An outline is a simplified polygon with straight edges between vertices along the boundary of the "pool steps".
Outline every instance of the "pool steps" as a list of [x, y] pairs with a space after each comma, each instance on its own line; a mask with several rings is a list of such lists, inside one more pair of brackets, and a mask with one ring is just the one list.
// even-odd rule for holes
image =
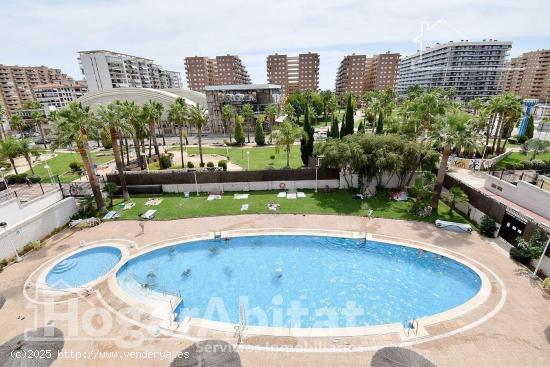
[[55, 266], [51, 271], [53, 273], [59, 274], [70, 270], [75, 267], [78, 263], [78, 261], [74, 258], [70, 258], [62, 261]]

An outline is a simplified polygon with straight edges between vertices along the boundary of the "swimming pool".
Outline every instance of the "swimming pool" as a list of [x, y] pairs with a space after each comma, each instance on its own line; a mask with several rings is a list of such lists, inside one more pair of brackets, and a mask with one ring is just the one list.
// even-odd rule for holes
[[120, 268], [116, 275], [119, 286], [124, 290], [128, 279], [135, 280], [145, 288], [164, 291], [183, 298], [176, 311], [179, 320], [186, 316], [216, 321], [238, 323], [240, 313], [245, 310], [248, 325], [292, 328], [347, 327], [388, 324], [436, 314], [464, 304], [479, 292], [482, 281], [476, 272], [459, 262], [444, 256], [415, 248], [374, 241], [338, 237], [294, 235], [236, 236], [227, 241], [217, 239], [198, 241], [156, 249], [131, 259]]
[[45, 280], [46, 284], [53, 288], [60, 289], [79, 287], [99, 278], [109, 272], [119, 261], [122, 255], [120, 249], [112, 246], [96, 246], [76, 253], [62, 260], [50, 269], [46, 276]]

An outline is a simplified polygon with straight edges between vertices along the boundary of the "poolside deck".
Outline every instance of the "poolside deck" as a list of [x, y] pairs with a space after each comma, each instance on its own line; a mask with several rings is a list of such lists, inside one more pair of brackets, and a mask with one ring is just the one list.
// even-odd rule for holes
[[[61, 320], [69, 308], [77, 317], [78, 322], [56, 321], [55, 325], [64, 332], [66, 340], [64, 350], [82, 353], [78, 361], [68, 355], [58, 359], [53, 366], [116, 366], [143, 363], [153, 366], [168, 366], [175, 354], [190, 345], [193, 341], [158, 334], [156, 319], [140, 313], [134, 315], [147, 330], [119, 316], [134, 312], [110, 293], [106, 284], [99, 285], [95, 294], [77, 298], [66, 296], [55, 305], [43, 299], [44, 304], [38, 305], [29, 301], [25, 295], [33, 297], [34, 291], [23, 292], [25, 280], [47, 260], [78, 247], [80, 239], [90, 242], [102, 239], [124, 239], [134, 244], [136, 251], [151, 243], [187, 235], [241, 229], [281, 228], [302, 229], [328, 229], [370, 233], [376, 235], [420, 241], [438, 246], [444, 251], [454, 251], [462, 256], [476, 260], [491, 271], [491, 295], [485, 303], [467, 314], [464, 318], [443, 322], [427, 328], [429, 333], [441, 337], [410, 340], [410, 348], [425, 356], [439, 366], [550, 366], [550, 295], [540, 290], [540, 284], [530, 279], [525, 269], [511, 261], [496, 241], [480, 237], [477, 233], [463, 234], [436, 229], [433, 224], [382, 219], [367, 219], [359, 217], [298, 215], [243, 215], [235, 216], [185, 219], [173, 221], [146, 222], [144, 235], [137, 221], [103, 223], [97, 227], [78, 231], [66, 230], [49, 239], [47, 246], [36, 252], [29, 253], [23, 262], [9, 266], [0, 275], [0, 291], [8, 300], [0, 312], [1, 329], [0, 344], [34, 325], [35, 319], [45, 322], [54, 319]], [[243, 366], [347, 366], [368, 365], [377, 346], [403, 341], [397, 334], [381, 334], [374, 337], [322, 338], [253, 336], [245, 337], [243, 342], [250, 347], [239, 351]], [[211, 331], [206, 336], [231, 340], [232, 335]], [[267, 345], [281, 347], [276, 351], [256, 350], [252, 348]], [[131, 352], [150, 352], [150, 358], [140, 355], [122, 355]], [[308, 347], [307, 352], [299, 351], [295, 347]], [[313, 348], [322, 348], [324, 352], [316, 352]], [[192, 334], [201, 330], [187, 330]], [[469, 325], [469, 330], [459, 328]], [[504, 287], [497, 286], [500, 280]]]

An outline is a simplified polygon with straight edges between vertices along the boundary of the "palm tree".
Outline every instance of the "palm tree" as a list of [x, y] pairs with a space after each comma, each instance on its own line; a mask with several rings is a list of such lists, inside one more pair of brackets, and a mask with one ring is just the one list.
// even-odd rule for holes
[[85, 167], [98, 209], [104, 214], [106, 210], [104, 201], [93, 167], [89, 149], [88, 134], [89, 124], [93, 117], [92, 113], [89, 111], [89, 107], [83, 107], [80, 102], [73, 101], [66, 107], [57, 113], [55, 123], [53, 127], [53, 148], [71, 146], [74, 142], [78, 149]]
[[275, 140], [276, 152], [278, 153], [282, 147], [286, 154], [286, 160], [287, 162], [286, 167], [290, 167], [290, 152], [293, 145], [297, 139], [301, 138], [303, 134], [303, 129], [291, 122], [285, 120], [280, 126], [278, 130], [273, 131], [273, 139]]
[[30, 118], [39, 131], [44, 146], [47, 150], [47, 146], [44, 133], [43, 127], [42, 125], [44, 121], [44, 115], [42, 109], [42, 107], [40, 103], [34, 100], [29, 100], [24, 103], [23, 106], [24, 109], [32, 110]]
[[473, 111], [471, 112], [475, 115], [477, 115], [484, 105], [484, 104], [481, 98], [477, 97], [468, 102], [468, 108]]
[[[523, 111], [523, 104], [521, 98], [520, 98], [512, 93], [507, 93], [491, 98], [489, 103], [489, 107], [493, 113], [493, 125], [488, 129], [489, 135], [491, 130], [495, 131], [492, 147], [492, 151], [496, 153], [500, 153], [501, 148], [500, 146], [503, 133], [507, 127], [506, 125], [510, 123], [514, 124], [516, 119], [519, 120]], [[494, 126], [496, 122], [496, 129]]]
[[415, 204], [417, 207], [421, 204], [422, 200], [429, 198], [433, 193], [435, 179], [435, 175], [431, 172], [427, 171], [421, 175], [416, 178], [414, 184], [410, 189], [411, 193], [415, 196]]
[[118, 186], [115, 183], [111, 182], [106, 182], [103, 188], [103, 192], [107, 193], [109, 197], [110, 200], [109, 207], [112, 207], [113, 205], [113, 199], [114, 193], [118, 190]]
[[26, 125], [20, 113], [16, 113], [11, 116], [9, 123], [10, 125], [10, 129], [18, 132], [21, 138], [23, 135], [23, 131]]
[[202, 128], [206, 125], [208, 121], [208, 117], [206, 109], [198, 104], [190, 108], [189, 115], [189, 123], [197, 129], [200, 160], [201, 166], [205, 165], [204, 164], [203, 160], [202, 143]]
[[450, 204], [449, 215], [452, 215], [454, 209], [455, 210], [456, 209], [456, 205], [459, 204], [464, 203], [468, 203], [468, 197], [465, 193], [460, 187], [456, 186], [452, 187], [451, 187], [447, 195], [447, 198]]
[[470, 149], [476, 146], [475, 136], [472, 132], [471, 126], [472, 120], [472, 116], [465, 112], [450, 113], [442, 117], [431, 133], [431, 138], [434, 145], [442, 148], [442, 152], [440, 164], [438, 170], [436, 183], [431, 205], [433, 209], [437, 209], [440, 198], [443, 185], [444, 177], [447, 171], [448, 159], [454, 147], [459, 149], [459, 153], [462, 148]]
[[119, 111], [121, 118], [125, 119], [131, 127], [131, 133], [135, 152], [137, 161], [141, 168], [144, 169], [144, 163], [142, 159], [140, 148], [140, 139], [144, 139], [147, 134], [145, 130], [143, 120], [139, 116], [141, 111], [140, 107], [136, 105], [133, 101], [126, 101], [126, 100], [120, 103]]
[[112, 145], [113, 153], [124, 198], [126, 201], [130, 199], [124, 173], [124, 165], [122, 161], [122, 153], [119, 144], [119, 131], [128, 131], [130, 128], [126, 120], [121, 118], [119, 104], [115, 101], [104, 106], [100, 106], [96, 112], [96, 116], [102, 128], [106, 130], [110, 134]]
[[28, 139], [20, 138], [18, 141], [20, 154], [23, 155], [28, 164], [32, 174], [34, 175], [35, 174], [32, 163], [31, 156], [35, 156], [36, 157], [40, 155], [38, 149], [31, 147], [30, 141]]
[[265, 113], [268, 120], [270, 124], [270, 128], [274, 125], [275, 121], [276, 116], [277, 118], [277, 108], [275, 105], [271, 104], [265, 108]]
[[183, 136], [184, 132], [183, 128], [186, 123], [188, 119], [188, 113], [187, 106], [184, 100], [178, 97], [174, 103], [170, 107], [168, 113], [168, 120], [177, 127], [178, 131], [180, 146], [181, 162], [181, 166], [183, 170], [184, 167], [183, 141]]
[[6, 134], [4, 128], [4, 117], [5, 113], [4, 109], [2, 105], [0, 105], [0, 138], [5, 138]]
[[[224, 135], [227, 133], [230, 128], [231, 123], [232, 120], [235, 116], [235, 111], [232, 105], [227, 104], [222, 107], [221, 113], [224, 130]], [[230, 143], [232, 138], [232, 137], [230, 132], [229, 131], [229, 135]]]
[[11, 136], [6, 136], [4, 140], [0, 141], [0, 159], [9, 159], [16, 175], [19, 173], [15, 164], [15, 159], [21, 155], [21, 148], [18, 140]]
[[247, 142], [250, 143], [250, 129], [253, 122], [254, 112], [252, 105], [248, 103], [247, 103], [242, 106], [241, 113], [242, 117], [243, 116], [245, 123], [247, 127]]
[[537, 154], [541, 152], [544, 152], [550, 146], [550, 142], [540, 139], [535, 138], [528, 140], [525, 144], [525, 146], [528, 151], [532, 151], [532, 155], [531, 160], [535, 159]]
[[[160, 160], [160, 153], [157, 140], [156, 131], [156, 126], [159, 119], [159, 115], [157, 106], [157, 102], [151, 100], [145, 104], [142, 108], [143, 117], [147, 123], [149, 128], [149, 135], [153, 145], [154, 145], [155, 153]], [[149, 148], [149, 153], [151, 150], [151, 145]]]

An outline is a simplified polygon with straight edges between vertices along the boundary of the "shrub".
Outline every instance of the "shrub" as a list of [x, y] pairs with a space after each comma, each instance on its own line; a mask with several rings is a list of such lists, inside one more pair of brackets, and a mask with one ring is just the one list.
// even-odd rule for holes
[[258, 146], [263, 146], [265, 143], [265, 136], [261, 122], [258, 120], [257, 122], [256, 120], [255, 131], [255, 141]]
[[241, 120], [241, 119], [238, 118], [241, 116], [238, 116], [237, 121], [235, 126], [234, 137], [236, 142], [240, 145], [244, 145], [245, 141], [245, 137], [243, 127]]
[[69, 164], [70, 171], [71, 170], [73, 172], [78, 172], [82, 171], [82, 165], [81, 163], [77, 161], [74, 161]]
[[546, 165], [546, 163], [542, 160], [538, 159], [534, 159], [530, 161], [532, 168], [537, 170], [544, 169]]
[[187, 168], [191, 169], [195, 167], [193, 163], [191, 161], [187, 161]]
[[512, 247], [510, 250], [510, 257], [515, 260], [525, 265], [529, 263], [532, 258], [531, 253], [528, 251], [522, 248]]
[[484, 235], [488, 237], [493, 238], [495, 237], [495, 232], [497, 227], [495, 219], [489, 216], [485, 215], [484, 215], [481, 220], [480, 225], [480, 232]]
[[27, 173], [23, 173], [19, 174], [15, 174], [7, 175], [6, 174], [5, 179], [8, 184], [25, 183], [25, 180], [28, 175]]
[[523, 163], [521, 162], [508, 162], [505, 164], [505, 168], [509, 170], [519, 170], [523, 169]]
[[35, 174], [33, 175], [29, 175], [28, 178], [29, 179], [31, 183], [36, 183], [41, 182], [41, 177]]
[[227, 171], [227, 162], [224, 160], [220, 160], [217, 165], [219, 166], [217, 167], [221, 167], [223, 171]]
[[207, 162], [206, 166], [209, 168], [214, 168], [214, 163], [210, 161], [208, 162]]
[[508, 143], [511, 144], [517, 144], [518, 142], [517, 143], [518, 136], [514, 136], [516, 137], [512, 137], [508, 139]]
[[517, 143], [520, 144], [524, 144], [529, 138], [526, 136], [518, 136], [517, 139]]
[[276, 159], [275, 158], [275, 155], [271, 155], [270, 158], [272, 160]]
[[517, 261], [523, 264], [528, 264], [531, 259], [535, 258], [539, 258], [542, 254], [545, 243], [542, 238], [542, 232], [538, 228], [532, 235], [528, 241], [523, 238], [518, 238], [516, 247], [510, 248], [510, 256]]
[[159, 159], [159, 163], [160, 169], [166, 169], [171, 167], [172, 166], [172, 162], [171, 155], [167, 154], [161, 154]]
[[527, 170], [532, 169], [533, 167], [533, 165], [531, 161], [526, 160], [521, 162], [522, 166], [522, 169]]
[[205, 166], [205, 163], [204, 162], [200, 162], [199, 166], [202, 168], [206, 167]]
[[7, 170], [11, 169], [12, 166], [10, 162], [5, 161], [1, 161], [0, 164], [0, 168], [5, 168], [3, 169]]

